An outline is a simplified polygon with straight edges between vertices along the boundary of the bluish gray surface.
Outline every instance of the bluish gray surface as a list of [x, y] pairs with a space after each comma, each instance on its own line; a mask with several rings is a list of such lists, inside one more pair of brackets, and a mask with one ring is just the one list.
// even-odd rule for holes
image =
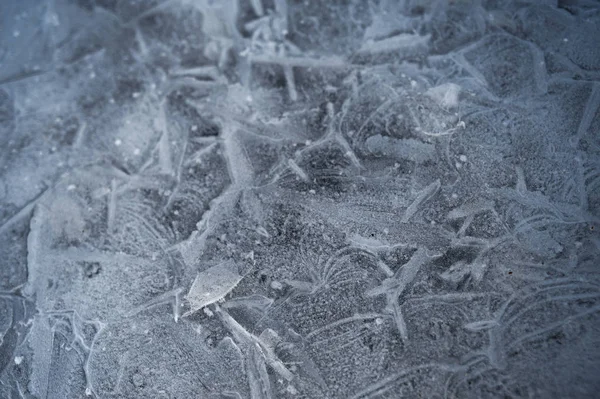
[[354, 0], [0, 0], [0, 398], [594, 398], [600, 391], [600, 2], [590, 0], [530, 1]]

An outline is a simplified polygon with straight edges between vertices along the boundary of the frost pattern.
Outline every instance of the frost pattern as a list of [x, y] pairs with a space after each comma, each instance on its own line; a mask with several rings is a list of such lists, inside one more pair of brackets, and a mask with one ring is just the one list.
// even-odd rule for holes
[[480, 1], [104, 0], [0, 1], [0, 397], [5, 398], [482, 398], [491, 397], [580, 398], [597, 396], [600, 356], [600, 8], [595, 1]]

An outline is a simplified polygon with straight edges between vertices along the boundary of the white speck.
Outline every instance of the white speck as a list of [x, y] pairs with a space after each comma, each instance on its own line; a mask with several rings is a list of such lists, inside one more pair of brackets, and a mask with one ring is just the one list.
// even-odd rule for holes
[[452, 193], [451, 197], [454, 199], [457, 199], [458, 197], [459, 196], [455, 193]]
[[132, 95], [132, 96], [134, 99], [139, 97], [140, 95], [140, 93], [138, 92], [134, 92]]
[[292, 395], [294, 395], [298, 394], [298, 392], [294, 386], [290, 385], [289, 385], [286, 390]]
[[20, 36], [20, 31], [16, 30], [13, 32], [13, 36], [16, 38]]
[[122, 143], [123, 142], [119, 139], [116, 139], [114, 142], [114, 143], [116, 146], [120, 146]]
[[135, 148], [133, 152], [134, 155], [139, 155], [141, 151], [139, 150], [141, 149]]
[[204, 307], [203, 310], [203, 311], [208, 317], [212, 317], [214, 314], [208, 307]]
[[15, 364], [19, 365], [23, 361], [23, 357], [21, 356], [16, 356], [14, 359]]
[[196, 125], [192, 125], [191, 130], [192, 132], [196, 132], [198, 130], [198, 126]]
[[179, 211], [178, 210], [174, 210], [176, 211], [173, 211], [173, 214], [177, 216], [179, 215]]
[[310, 140], [306, 140], [305, 143], [306, 146], [310, 146], [312, 143], [312, 141]]
[[464, 163], [467, 162], [467, 157], [464, 155], [460, 155], [459, 157], [460, 161]]
[[88, 386], [85, 391], [85, 395], [87, 396], [91, 396], [92, 394], [92, 392], [90, 388]]
[[283, 285], [280, 282], [276, 281], [272, 281], [270, 285], [272, 286], [270, 287], [276, 290], [280, 290], [283, 289]]
[[384, 324], [383, 323], [383, 319], [381, 318], [376, 318], [375, 320], [375, 324], [378, 325]]
[[67, 191], [72, 191], [76, 189], [76, 185], [72, 184], [67, 186]]
[[316, 195], [316, 191], [314, 189], [310, 189], [312, 190], [309, 190], [309, 193], [314, 195], [315, 193]]
[[91, 72], [89, 75], [90, 80], [91, 79], [94, 79], [96, 76], [95, 72]]
[[112, 104], [116, 103], [115, 102], [115, 101], [112, 97], [110, 100], [109, 98], [109, 103]]
[[463, 166], [462, 165], [460, 162], [456, 162], [455, 165], [456, 168], [459, 169]]
[[565, 43], [569, 41], [569, 39], [568, 38], [564, 38], [563, 41], [564, 43], [565, 41]]

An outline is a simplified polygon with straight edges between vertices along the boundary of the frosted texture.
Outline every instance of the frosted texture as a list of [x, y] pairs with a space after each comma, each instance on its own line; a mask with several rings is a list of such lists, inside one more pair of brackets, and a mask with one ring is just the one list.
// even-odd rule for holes
[[0, 398], [89, 398], [252, 399], [277, 398], [594, 398], [600, 391], [600, 5], [596, 0], [497, 1], [377, 0], [0, 0]]

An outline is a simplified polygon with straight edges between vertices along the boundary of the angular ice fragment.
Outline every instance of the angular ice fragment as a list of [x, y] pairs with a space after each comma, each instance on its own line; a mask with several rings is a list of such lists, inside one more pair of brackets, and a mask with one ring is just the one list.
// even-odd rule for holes
[[432, 35], [421, 35], [415, 34], [403, 33], [391, 37], [375, 41], [371, 40], [367, 40], [358, 51], [359, 54], [373, 54], [389, 52], [403, 51], [410, 51], [420, 47], [427, 45]]
[[441, 186], [440, 180], [439, 179], [426, 187], [419, 193], [415, 199], [407, 209], [402, 219], [402, 223], [407, 223], [418, 210], [421, 205], [422, 204], [437, 193]]
[[249, 358], [247, 362], [247, 374], [249, 382], [251, 398], [254, 399], [268, 399], [272, 398], [272, 390], [265, 362], [258, 347], [251, 346], [249, 350], [250, 351]]
[[437, 104], [446, 109], [458, 107], [458, 103], [461, 87], [456, 84], [452, 83], [446, 83], [441, 85], [428, 89], [425, 94], [437, 103]]
[[415, 139], [398, 139], [378, 134], [368, 137], [365, 143], [367, 150], [374, 154], [402, 159], [406, 159], [418, 163], [422, 163], [435, 158], [435, 146]]
[[464, 325], [464, 328], [470, 331], [477, 331], [488, 330], [496, 327], [500, 324], [495, 320], [482, 320], [480, 321], [479, 321], [468, 323]]
[[204, 307], [208, 305], [216, 302], [225, 297], [239, 282], [243, 276], [238, 273], [237, 267], [233, 261], [225, 261], [198, 274], [185, 298], [190, 306], [190, 310], [183, 315], [184, 317], [192, 314]]
[[256, 15], [260, 17], [264, 15], [264, 9], [261, 0], [251, 0], [250, 2], [254, 12], [255, 12]]
[[386, 310], [392, 314], [396, 322], [397, 328], [403, 340], [407, 343], [408, 337], [408, 330], [403, 315], [399, 298], [410, 284], [414, 281], [421, 268], [428, 260], [432, 259], [432, 256], [428, 254], [426, 249], [420, 247], [405, 265], [397, 271], [393, 278], [387, 279], [379, 286], [366, 291], [365, 294], [368, 298], [386, 294], [387, 303]]
[[593, 84], [592, 89], [586, 104], [583, 115], [580, 120], [576, 135], [570, 139], [571, 145], [575, 148], [579, 145], [579, 141], [583, 138], [590, 129], [590, 127], [595, 116], [600, 108], [600, 86], [597, 82]]
[[462, 205], [450, 211], [446, 217], [450, 220], [455, 220], [460, 218], [464, 218], [484, 211], [494, 209], [494, 203], [490, 200], [482, 199], [478, 199], [471, 202]]
[[290, 67], [294, 67], [318, 69], [343, 69], [348, 68], [349, 63], [339, 56], [330, 56], [318, 58], [305, 56], [290, 56], [271, 54], [251, 54], [250, 59], [253, 64], [270, 64]]
[[223, 304], [224, 308], [228, 309], [240, 307], [245, 307], [258, 310], [262, 312], [266, 311], [269, 307], [273, 304], [274, 300], [261, 295], [249, 295], [251, 296], [237, 297], [227, 301], [227, 303]]
[[455, 283], [457, 284], [464, 280], [465, 278], [470, 277], [477, 283], [481, 281], [484, 275], [487, 268], [486, 264], [482, 262], [478, 262], [468, 263], [460, 261], [451, 266], [451, 267], [440, 275], [441, 278], [449, 282]]

